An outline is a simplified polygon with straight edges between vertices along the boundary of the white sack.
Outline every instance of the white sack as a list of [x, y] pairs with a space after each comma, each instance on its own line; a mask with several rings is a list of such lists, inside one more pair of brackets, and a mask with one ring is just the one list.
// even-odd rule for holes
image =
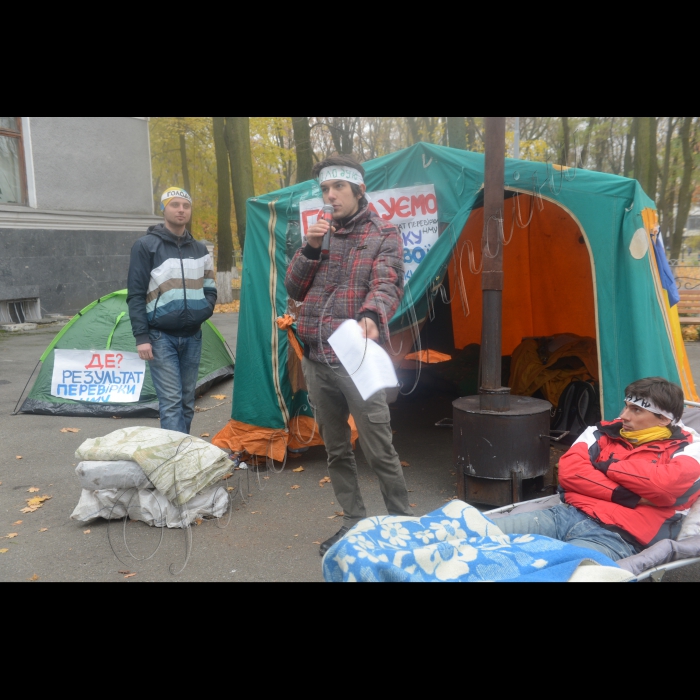
[[231, 469], [231, 462], [225, 452], [203, 440], [175, 432], [143, 427], [132, 427], [116, 431], [104, 437], [88, 440], [76, 451], [76, 458], [81, 461], [132, 461], [138, 463], [156, 489], [174, 503], [185, 504], [192, 500], [195, 496], [222, 479]]
[[99, 519], [110, 520], [121, 520], [127, 515], [133, 520], [141, 521], [153, 527], [183, 528], [200, 518], [221, 518], [228, 511], [229, 497], [225, 488], [215, 487], [196, 497], [185, 506], [179, 507], [169, 502], [165, 496], [153, 490], [107, 490], [97, 491], [83, 490], [80, 501], [70, 519], [87, 524]]
[[80, 480], [80, 485], [82, 489], [90, 491], [101, 491], [115, 489], [119, 490], [135, 488], [149, 490], [154, 488], [139, 465], [135, 462], [127, 461], [116, 461], [110, 462], [97, 461], [93, 462], [81, 462], [75, 470]]

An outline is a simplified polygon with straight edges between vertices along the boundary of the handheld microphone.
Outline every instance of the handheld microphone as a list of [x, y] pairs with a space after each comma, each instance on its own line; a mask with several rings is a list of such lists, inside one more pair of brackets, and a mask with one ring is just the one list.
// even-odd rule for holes
[[328, 222], [330, 227], [327, 233], [324, 237], [322, 245], [322, 258], [328, 258], [330, 254], [331, 232], [334, 221], [333, 214], [334, 216], [334, 207], [331, 205], [325, 205], [323, 208], [318, 220]]

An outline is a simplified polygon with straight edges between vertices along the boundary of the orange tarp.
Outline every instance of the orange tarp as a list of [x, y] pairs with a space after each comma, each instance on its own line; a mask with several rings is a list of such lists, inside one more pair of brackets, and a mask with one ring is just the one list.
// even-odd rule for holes
[[[523, 195], [506, 201], [504, 222], [505, 240], [510, 239], [514, 216], [513, 207], [519, 207], [518, 221], [525, 224], [530, 220], [531, 207], [536, 207], [528, 228], [515, 227], [510, 243], [504, 249], [505, 286], [503, 292], [503, 356], [511, 355], [525, 338], [551, 336], [568, 333], [597, 339], [594, 286], [591, 260], [583, 233], [574, 219], [564, 209], [552, 203]], [[467, 244], [470, 240], [475, 252], [475, 266], [478, 271], [481, 265], [481, 244], [484, 222], [484, 208], [473, 211], [461, 236], [449, 269], [451, 292], [455, 299], [452, 309], [455, 345], [458, 350], [468, 345], [481, 343], [482, 317], [481, 274], [471, 274]], [[456, 285], [461, 275], [471, 310], [469, 317], [465, 316]]]
[[[283, 462], [288, 448], [296, 450], [324, 444], [319, 434], [317, 426], [313, 418], [301, 416], [290, 421], [290, 431], [256, 427], [232, 420], [227, 425], [212, 441], [215, 446], [235, 452], [245, 452], [262, 457], [270, 458], [278, 462]], [[359, 437], [354, 419], [350, 417], [349, 422], [352, 434], [353, 449]]]

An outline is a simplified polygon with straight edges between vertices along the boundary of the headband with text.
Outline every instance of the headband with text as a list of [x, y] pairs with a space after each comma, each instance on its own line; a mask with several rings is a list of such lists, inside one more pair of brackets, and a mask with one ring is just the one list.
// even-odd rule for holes
[[176, 198], [186, 199], [192, 206], [193, 202], [191, 197], [184, 189], [178, 188], [168, 188], [164, 193], [161, 199], [162, 204], [160, 205], [163, 211], [171, 201]]
[[325, 182], [335, 180], [341, 180], [349, 182], [353, 184], [360, 185], [364, 184], [364, 179], [361, 173], [357, 169], [340, 166], [329, 166], [322, 170], [319, 177], [319, 183], [322, 184]]
[[661, 409], [653, 403], [650, 399], [646, 398], [631, 396], [626, 396], [625, 402], [637, 406], [654, 414], [662, 416], [670, 420], [675, 424], [677, 420], [675, 416], [669, 412]]

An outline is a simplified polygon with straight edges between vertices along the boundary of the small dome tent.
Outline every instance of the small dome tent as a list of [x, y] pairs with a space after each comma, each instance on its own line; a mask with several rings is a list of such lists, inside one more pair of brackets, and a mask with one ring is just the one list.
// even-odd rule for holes
[[[21, 414], [54, 415], [73, 417], [158, 417], [158, 401], [147, 364], [145, 379], [139, 401], [135, 403], [94, 403], [52, 396], [52, 382], [55, 350], [114, 351], [136, 353], [136, 347], [126, 301], [128, 291], [122, 290], [101, 298], [89, 305], [69, 322], [55, 338], [41, 358], [42, 368], [29, 396], [20, 409]], [[197, 388], [198, 392], [205, 392], [215, 384], [230, 378], [234, 375], [234, 362], [228, 351], [223, 337], [209, 320], [203, 327], [203, 347]]]
[[[509, 159], [506, 163], [504, 216], [488, 225], [502, 226], [501, 242], [504, 246], [503, 353], [510, 356], [525, 339], [567, 335], [589, 339], [598, 373], [602, 416], [614, 420], [623, 404], [625, 387], [641, 377], [662, 376], [683, 386], [687, 400], [698, 401], [682, 338], [676, 309], [671, 308], [661, 282], [652, 239], [658, 224], [656, 207], [637, 181], [609, 174]], [[402, 228], [406, 245], [407, 281], [404, 301], [390, 324], [393, 335], [391, 353], [400, 364], [408, 353], [423, 349], [414, 345], [415, 329], [436, 319], [435, 309], [447, 301], [452, 309], [437, 314], [443, 321], [447, 316], [454, 355], [481, 342], [481, 260], [495, 251], [482, 251], [484, 155], [423, 143], [365, 164], [367, 190], [380, 215], [396, 222], [395, 211], [414, 215], [414, 224], [438, 229], [429, 246], [416, 247], [416, 227]], [[289, 324], [277, 321], [294, 313], [284, 285], [289, 259], [301, 245], [308, 202], [321, 196], [317, 182], [308, 181], [249, 201], [237, 361], [242, 369], [235, 382], [232, 421], [213, 441], [219, 446], [283, 459], [285, 450], [320, 444], [308, 397], [289, 370]], [[410, 193], [420, 187], [433, 187], [436, 204], [421, 221], [420, 210], [427, 200]]]

